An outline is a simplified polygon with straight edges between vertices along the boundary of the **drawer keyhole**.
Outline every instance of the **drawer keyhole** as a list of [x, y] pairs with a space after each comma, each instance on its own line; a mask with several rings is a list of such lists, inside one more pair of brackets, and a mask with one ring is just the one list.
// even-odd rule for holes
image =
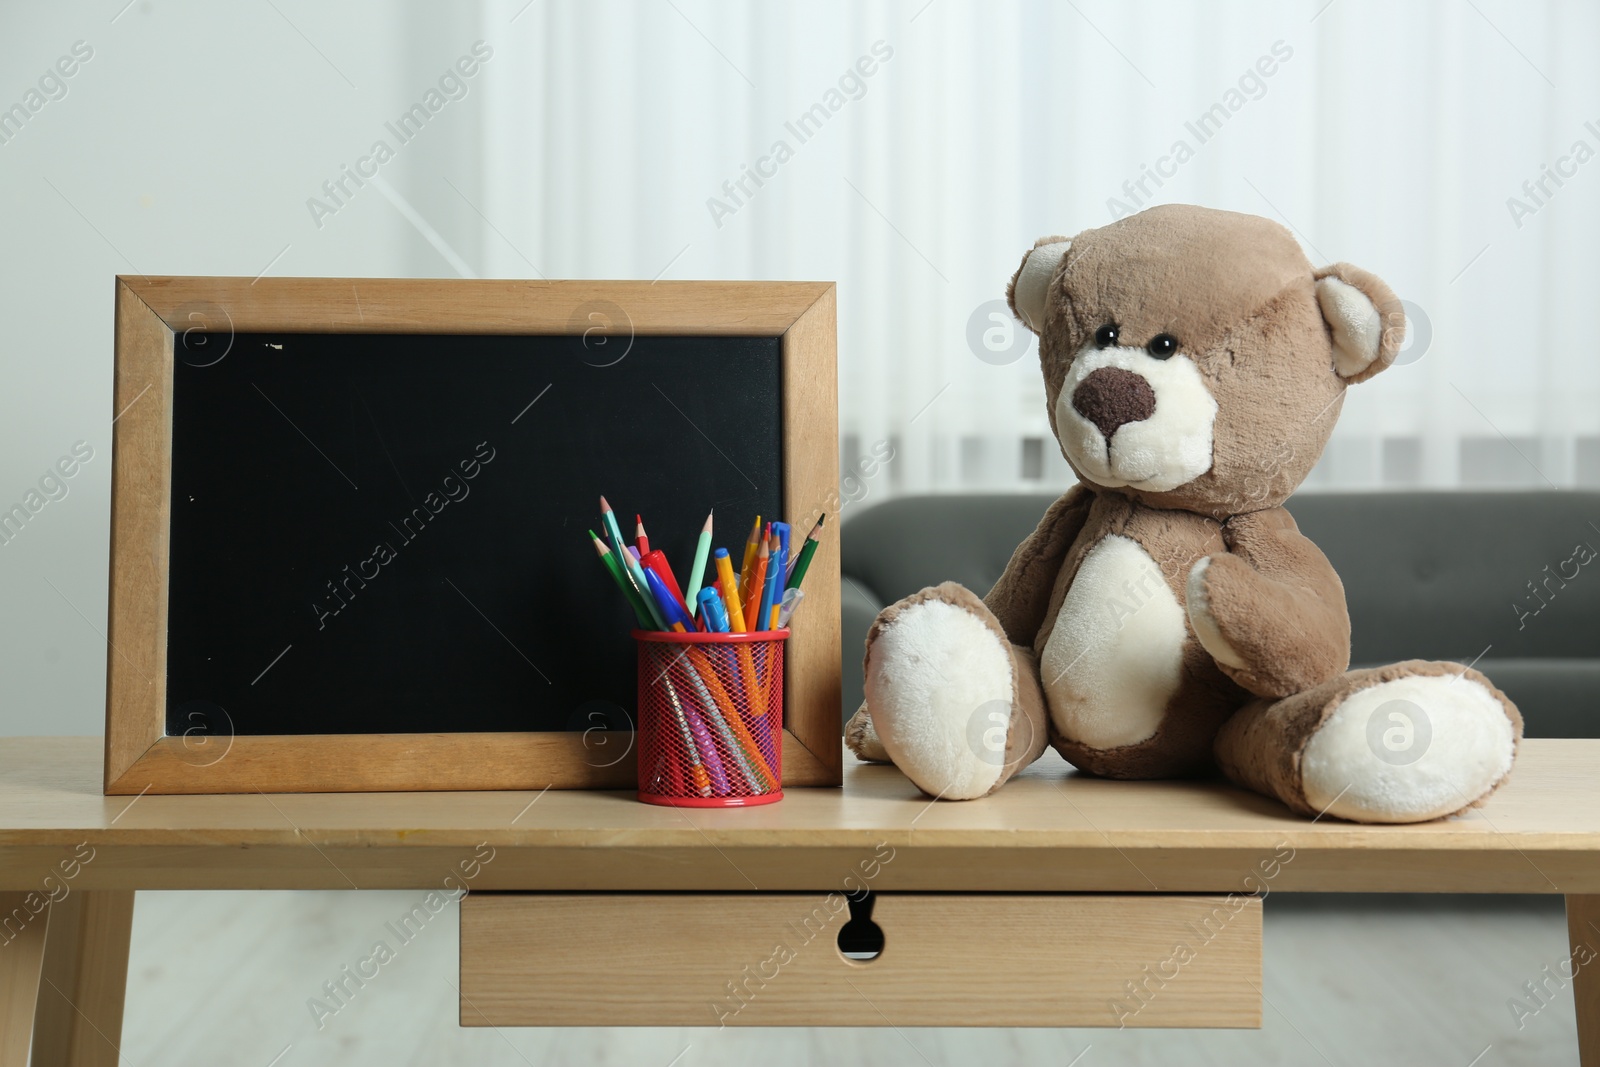
[[837, 939], [837, 946], [842, 956], [849, 960], [859, 962], [869, 962], [881, 956], [885, 942], [883, 930], [870, 918], [875, 898], [871, 891], [859, 896], [852, 894], [847, 896], [850, 918], [840, 929]]

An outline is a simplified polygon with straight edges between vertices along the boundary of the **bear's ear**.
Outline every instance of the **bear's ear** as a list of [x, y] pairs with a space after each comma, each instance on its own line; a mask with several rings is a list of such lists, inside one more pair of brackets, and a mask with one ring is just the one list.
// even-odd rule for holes
[[1345, 263], [1338, 263], [1316, 271], [1316, 296], [1334, 343], [1334, 370], [1349, 385], [1369, 379], [1393, 363], [1405, 339], [1406, 321], [1400, 301], [1386, 283], [1368, 271]]
[[1035, 334], [1042, 333], [1048, 284], [1070, 248], [1070, 239], [1058, 236], [1041, 237], [1025, 256], [1007, 287], [1007, 299], [1013, 313]]

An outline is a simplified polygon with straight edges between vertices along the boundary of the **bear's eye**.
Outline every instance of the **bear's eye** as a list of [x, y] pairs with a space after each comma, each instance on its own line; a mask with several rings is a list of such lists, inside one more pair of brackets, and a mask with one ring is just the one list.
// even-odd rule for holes
[[1177, 340], [1169, 334], [1162, 333], [1157, 335], [1150, 340], [1146, 347], [1148, 354], [1155, 358], [1163, 360], [1168, 359], [1177, 352], [1178, 346]]
[[1109, 323], [1100, 327], [1096, 332], [1094, 338], [1096, 346], [1103, 349], [1116, 344], [1119, 336], [1119, 330], [1116, 324]]

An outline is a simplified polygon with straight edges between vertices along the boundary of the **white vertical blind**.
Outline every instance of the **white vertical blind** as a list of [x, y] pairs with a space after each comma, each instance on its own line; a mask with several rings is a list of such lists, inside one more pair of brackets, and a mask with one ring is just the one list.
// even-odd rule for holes
[[[1591, 350], [1596, 235], [1600, 235], [1600, 161], [1561, 163], [1572, 175], [1524, 190], [1578, 145], [1600, 153], [1600, 70], [1588, 56], [1600, 34], [1600, 9], [1586, 4], [1311, 2], [1180, 5], [1161, 3], [746, 3], [704, 1], [537, 3], [510, 26], [483, 116], [485, 212], [547, 276], [826, 278], [840, 283], [841, 426], [846, 462], [889, 440], [897, 457], [866, 486], [869, 493], [1057, 488], [1071, 479], [1049, 434], [1034, 350], [1003, 366], [982, 360], [968, 347], [968, 318], [996, 298], [1033, 238], [1106, 224], [1117, 206], [1182, 201], [1262, 214], [1290, 225], [1315, 263], [1347, 259], [1380, 273], [1416, 310], [1418, 338], [1403, 364], [1350, 393], [1336, 436], [1310, 484], [1317, 487], [1600, 485], [1600, 362]], [[1194, 153], [1159, 185], [1126, 191], [1181, 139]], [[794, 153], [758, 186], [724, 192], [781, 141]], [[493, 233], [483, 239], [493, 274], [527, 275], [527, 263]], [[803, 142], [790, 127], [816, 103], [838, 106]], [[893, 55], [857, 81], [839, 79], [876, 44]], [[1235, 107], [1203, 143], [1191, 127], [1216, 104]], [[487, 6], [485, 25], [503, 25], [524, 0]], [[1529, 208], [1519, 225], [1507, 201], [1515, 196]], [[1276, 53], [1270, 77], [1250, 73]], [[731, 210], [714, 220], [712, 197]]]

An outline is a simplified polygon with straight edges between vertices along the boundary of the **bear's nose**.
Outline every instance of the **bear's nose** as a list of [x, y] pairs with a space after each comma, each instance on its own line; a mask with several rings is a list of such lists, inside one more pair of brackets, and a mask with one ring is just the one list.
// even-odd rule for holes
[[1102, 367], [1091, 372], [1075, 389], [1072, 400], [1074, 410], [1098, 427], [1109, 444], [1114, 433], [1123, 425], [1147, 420], [1155, 412], [1156, 398], [1150, 383], [1140, 374], [1114, 367]]

